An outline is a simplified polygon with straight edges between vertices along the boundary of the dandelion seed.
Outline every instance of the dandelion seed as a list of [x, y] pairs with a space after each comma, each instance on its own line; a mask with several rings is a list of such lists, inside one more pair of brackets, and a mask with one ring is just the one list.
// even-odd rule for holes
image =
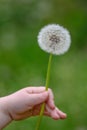
[[70, 35], [68, 31], [68, 30], [57, 24], [51, 24], [49, 25], [48, 25], [41, 29], [40, 33], [39, 31], [38, 39], [38, 43], [41, 49], [49, 53], [56, 54], [54, 55], [59, 55], [65, 53], [69, 49], [71, 41]]

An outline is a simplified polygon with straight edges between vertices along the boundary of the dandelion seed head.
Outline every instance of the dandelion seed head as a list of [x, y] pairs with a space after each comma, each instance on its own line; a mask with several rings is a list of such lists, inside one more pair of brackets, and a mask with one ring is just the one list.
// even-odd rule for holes
[[39, 31], [38, 39], [38, 43], [41, 49], [49, 53], [56, 54], [54, 55], [59, 55], [65, 53], [69, 49], [71, 41], [70, 35], [68, 31], [68, 30], [57, 24], [51, 24], [49, 25], [48, 25], [41, 29], [40, 33]]

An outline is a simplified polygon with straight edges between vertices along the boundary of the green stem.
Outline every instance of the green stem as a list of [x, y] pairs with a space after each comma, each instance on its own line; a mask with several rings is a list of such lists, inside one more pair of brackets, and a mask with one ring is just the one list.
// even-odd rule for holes
[[[50, 54], [48, 64], [47, 74], [46, 79], [46, 83], [45, 88], [47, 92], [48, 89], [50, 76], [51, 64], [52, 58], [52, 54]], [[45, 103], [43, 103], [41, 107], [41, 109], [38, 121], [36, 127], [36, 129], [34, 130], [39, 130], [41, 119], [42, 121], [43, 112], [44, 114]]]
[[46, 86], [45, 84], [46, 88], [46, 92], [48, 89], [50, 76], [51, 64], [52, 58], [52, 54], [50, 54], [49, 59], [47, 72], [46, 81]]

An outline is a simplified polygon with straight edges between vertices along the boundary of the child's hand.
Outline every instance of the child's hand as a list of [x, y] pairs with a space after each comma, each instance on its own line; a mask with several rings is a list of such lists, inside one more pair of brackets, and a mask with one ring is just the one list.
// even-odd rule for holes
[[45, 108], [44, 115], [51, 117], [54, 119], [59, 120], [57, 119], [62, 119], [66, 118], [66, 114], [61, 111], [55, 106], [54, 101], [53, 93], [52, 93], [51, 89], [48, 89], [48, 91], [45, 91], [45, 87], [29, 87], [22, 89], [8, 96], [4, 97], [3, 97], [0, 99], [1, 109], [3, 112], [4, 118], [6, 115], [7, 120], [9, 119], [10, 123], [13, 120], [19, 120], [27, 118], [33, 116], [39, 115], [42, 103], [46, 102], [45, 103]]

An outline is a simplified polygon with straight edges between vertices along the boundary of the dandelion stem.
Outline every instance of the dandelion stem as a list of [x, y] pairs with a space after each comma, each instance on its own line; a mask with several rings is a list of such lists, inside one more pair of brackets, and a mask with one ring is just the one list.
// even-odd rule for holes
[[51, 64], [52, 58], [52, 54], [50, 54], [49, 59], [47, 72], [46, 81], [46, 86], [45, 84], [46, 88], [46, 92], [48, 89], [50, 76]]
[[[47, 92], [48, 89], [50, 76], [51, 64], [52, 58], [52, 54], [50, 53], [48, 64], [47, 73], [46, 78], [46, 82], [45, 89]], [[36, 129], [34, 130], [39, 130], [41, 119], [42, 121], [43, 113], [44, 113], [45, 103], [43, 103], [41, 107], [41, 109], [38, 121], [36, 127]]]

